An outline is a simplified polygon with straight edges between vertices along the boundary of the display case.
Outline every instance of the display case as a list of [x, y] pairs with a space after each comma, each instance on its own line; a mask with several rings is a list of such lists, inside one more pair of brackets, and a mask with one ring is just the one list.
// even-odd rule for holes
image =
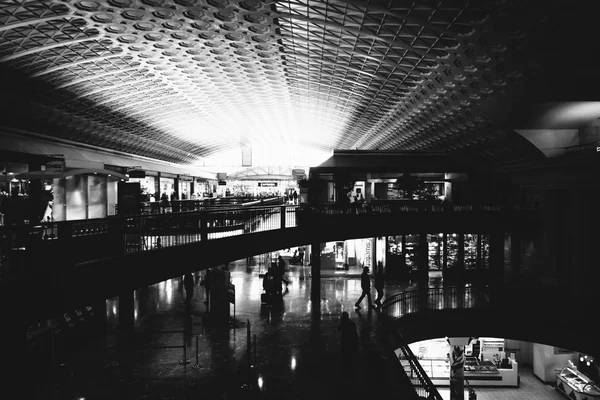
[[454, 234], [447, 234], [447, 268], [452, 268], [457, 267], [458, 255], [458, 236], [455, 232]]
[[569, 367], [565, 367], [556, 375], [557, 377], [556, 389], [570, 398], [577, 400], [600, 399], [600, 388], [592, 381], [576, 369]]
[[428, 250], [428, 261], [429, 269], [437, 270], [441, 270], [442, 266], [443, 258], [442, 259], [443, 251], [443, 234], [433, 234], [435, 235], [427, 234]]
[[414, 271], [418, 270], [419, 256], [419, 234], [414, 234], [410, 235], [405, 235], [405, 249], [406, 265], [410, 270]]
[[476, 269], [477, 265], [477, 246], [478, 242], [477, 238], [478, 234], [464, 234], [464, 266], [466, 270]]

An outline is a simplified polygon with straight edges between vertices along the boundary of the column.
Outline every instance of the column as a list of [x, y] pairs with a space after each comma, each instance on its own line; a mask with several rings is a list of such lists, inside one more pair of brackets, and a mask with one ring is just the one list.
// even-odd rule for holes
[[478, 234], [477, 235], [477, 258], [476, 267], [479, 273], [481, 273], [481, 267], [482, 263], [481, 259], [482, 253], [482, 234], [480, 233]]
[[117, 345], [118, 361], [124, 378], [130, 377], [133, 370], [134, 352], [133, 345], [134, 323], [134, 291], [129, 288], [123, 288], [120, 292], [118, 298], [118, 311], [117, 334]]
[[453, 338], [449, 339], [452, 349], [450, 353], [450, 400], [464, 400], [464, 369], [465, 357], [464, 350], [465, 346], [453, 344]]
[[365, 192], [364, 194], [365, 202], [370, 202], [372, 197], [372, 187], [373, 183], [371, 181], [371, 173], [367, 173], [366, 179], [365, 182]]
[[521, 266], [521, 252], [522, 240], [520, 232], [514, 231], [510, 233], [510, 256], [511, 278], [514, 283], [519, 281]]
[[428, 246], [427, 233], [419, 233], [419, 263], [418, 268], [419, 274], [419, 280], [423, 280], [426, 282], [428, 278], [428, 273], [429, 269], [428, 260], [429, 250]]
[[30, 376], [32, 368], [31, 361], [28, 357], [28, 346], [26, 334], [27, 326], [28, 309], [35, 306], [26, 300], [23, 303], [23, 297], [27, 297], [28, 289], [23, 281], [16, 280], [12, 281], [5, 280], [0, 282], [0, 310], [2, 317], [3, 325], [0, 331], [0, 358], [4, 366], [2, 377], [3, 382], [2, 393], [19, 393], [19, 398], [34, 398], [34, 389], [37, 376]]
[[490, 276], [493, 284], [498, 287], [502, 287], [504, 283], [504, 240], [502, 232], [492, 232], [490, 235], [490, 258], [489, 262], [490, 270]]
[[464, 258], [465, 254], [464, 249], [464, 233], [459, 233], [458, 236], [457, 262], [456, 263], [457, 267], [455, 272], [457, 277], [458, 276], [460, 277], [464, 276]]
[[313, 310], [318, 309], [320, 310], [320, 296], [321, 258], [321, 243], [316, 242], [311, 244], [311, 259], [310, 263], [311, 267], [311, 299], [313, 306]]
[[447, 271], [447, 256], [448, 252], [447, 239], [447, 233], [443, 233], [443, 246], [442, 261], [442, 265], [443, 275], [444, 277]]

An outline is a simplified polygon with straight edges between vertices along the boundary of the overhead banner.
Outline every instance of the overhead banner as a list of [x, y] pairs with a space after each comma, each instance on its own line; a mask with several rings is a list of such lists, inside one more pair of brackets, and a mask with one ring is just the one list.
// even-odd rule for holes
[[252, 166], [252, 149], [250, 148], [243, 148], [242, 151], [242, 165], [243, 167], [247, 167]]

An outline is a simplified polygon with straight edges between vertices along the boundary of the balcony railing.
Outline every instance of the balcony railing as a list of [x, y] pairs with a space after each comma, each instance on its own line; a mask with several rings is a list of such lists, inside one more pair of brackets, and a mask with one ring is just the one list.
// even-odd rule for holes
[[[351, 218], [360, 216], [346, 213], [349, 208], [335, 204], [293, 206], [289, 205], [269, 204], [280, 202], [279, 198], [257, 200], [233, 207], [221, 207], [195, 211], [117, 216], [100, 219], [79, 220], [44, 223], [36, 225], [20, 225], [0, 226], [0, 279], [15, 266], [25, 264], [25, 254], [38, 251], [51, 255], [58, 251], [65, 252], [65, 262], [80, 263], [101, 259], [225, 237], [306, 225], [312, 227], [322, 223], [322, 217], [329, 215]], [[518, 211], [519, 207], [481, 206], [466, 205], [446, 207], [431, 205], [396, 206], [392, 204], [377, 204], [372, 206], [364, 205], [354, 208], [357, 214], [412, 215], [416, 218], [417, 213], [439, 213], [455, 215], [470, 212], [477, 212], [489, 215]]]

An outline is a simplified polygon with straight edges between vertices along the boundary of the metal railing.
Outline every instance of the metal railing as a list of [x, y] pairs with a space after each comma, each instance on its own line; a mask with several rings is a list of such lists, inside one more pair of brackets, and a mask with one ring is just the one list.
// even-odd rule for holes
[[389, 341], [404, 372], [411, 383], [417, 395], [428, 400], [442, 400], [442, 397], [433, 383], [422, 367], [419, 361], [410, 348], [408, 344], [397, 330], [391, 327]]
[[[223, 207], [194, 211], [167, 213], [112, 216], [105, 218], [41, 223], [37, 225], [20, 225], [0, 226], [0, 280], [15, 270], [23, 268], [29, 253], [50, 254], [63, 251], [65, 255], [65, 262], [82, 263], [139, 252], [232, 236], [321, 223], [320, 218], [324, 215], [341, 215], [348, 209], [336, 204], [306, 205], [280, 205], [282, 198], [271, 198], [250, 202], [232, 207]], [[389, 211], [398, 214], [417, 212], [435, 213], [437, 209], [435, 205], [421, 205], [394, 207], [389, 204], [362, 205], [358, 209], [362, 213], [379, 213], [385, 216]], [[453, 207], [449, 214], [465, 212], [503, 213], [506, 209], [498, 211], [500, 206], [477, 206], [462, 205]]]
[[532, 208], [515, 204], [503, 205], [494, 204], [486, 205], [462, 204], [455, 205], [426, 202], [410, 202], [386, 202], [354, 203], [343, 204], [335, 203], [325, 203], [301, 206], [308, 211], [328, 215], [355, 214], [378, 214], [401, 213], [420, 213], [433, 212], [438, 213], [442, 212], [446, 213], [451, 212], [471, 212], [502, 213], [527, 212], [532, 210]]
[[386, 299], [382, 305], [382, 309], [386, 316], [392, 320], [397, 319], [405, 315], [428, 310], [434, 310], [476, 308], [489, 307], [491, 304], [491, 296], [492, 294], [490, 286], [474, 286], [467, 284], [463, 286], [451, 286], [439, 288], [430, 288], [423, 290], [416, 290], [399, 293]]

